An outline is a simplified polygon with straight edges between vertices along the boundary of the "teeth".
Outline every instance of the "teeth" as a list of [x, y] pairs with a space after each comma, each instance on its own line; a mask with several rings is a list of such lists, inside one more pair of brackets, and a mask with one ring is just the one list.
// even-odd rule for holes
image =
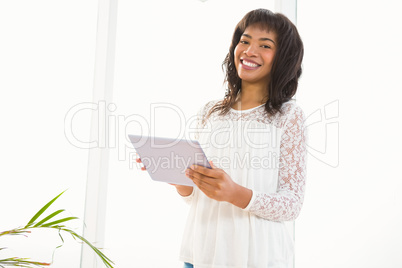
[[260, 65], [256, 64], [253, 63], [249, 62], [248, 62], [244, 60], [243, 61], [242, 63], [247, 66], [252, 67], [257, 67]]

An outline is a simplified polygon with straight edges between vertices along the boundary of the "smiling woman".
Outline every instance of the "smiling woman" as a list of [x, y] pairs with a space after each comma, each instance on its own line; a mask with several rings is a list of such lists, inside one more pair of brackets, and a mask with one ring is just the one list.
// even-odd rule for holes
[[[276, 38], [276, 34], [273, 31], [269, 32], [263, 29], [262, 25], [258, 25], [254, 24], [247, 27], [235, 49], [235, 66], [238, 71], [238, 75], [242, 81], [242, 87], [245, 88], [252, 84], [253, 84], [262, 90], [267, 88], [270, 81], [270, 75], [276, 50], [275, 42]], [[264, 104], [268, 98], [267, 93], [263, 90], [262, 94], [265, 98], [260, 101]]]
[[[196, 187], [184, 186], [176, 186], [179, 193], [190, 206], [190, 211], [183, 237], [180, 259], [187, 265], [191, 264], [197, 267], [288, 268], [293, 266], [294, 248], [293, 241], [286, 228], [284, 221], [293, 221], [298, 217], [303, 203], [306, 174], [306, 146], [307, 134], [304, 126], [305, 116], [302, 110], [292, 97], [296, 92], [298, 79], [301, 73], [301, 63], [303, 56], [303, 45], [296, 28], [285, 16], [263, 9], [257, 9], [246, 14], [236, 27], [229, 52], [224, 63], [227, 72], [228, 94], [223, 100], [210, 101], [199, 112], [199, 132], [197, 136], [201, 145], [205, 147], [206, 157], [215, 159], [211, 169], [199, 166], [191, 166], [185, 174], [195, 183]], [[261, 162], [270, 157], [280, 164], [264, 168]], [[243, 156], [248, 155], [254, 161], [244, 164], [236, 161], [238, 155]], [[228, 157], [231, 159], [229, 166], [225, 166], [219, 161]], [[259, 130], [250, 134], [250, 130]]]
[[[226, 98], [215, 106], [211, 111], [221, 110], [224, 114], [228, 111], [230, 107], [238, 108], [240, 100], [244, 108], [265, 104], [266, 111], [272, 116], [279, 111], [283, 103], [288, 101], [295, 95], [298, 85], [298, 81], [302, 72], [301, 65], [304, 53], [303, 43], [295, 26], [289, 19], [280, 13], [274, 14], [269, 11], [270, 15], [266, 15], [264, 10], [257, 10], [250, 13], [242, 20], [238, 23], [234, 32], [230, 48], [223, 65], [226, 70], [226, 80], [228, 83], [228, 90]], [[258, 95], [262, 96], [258, 100]]]

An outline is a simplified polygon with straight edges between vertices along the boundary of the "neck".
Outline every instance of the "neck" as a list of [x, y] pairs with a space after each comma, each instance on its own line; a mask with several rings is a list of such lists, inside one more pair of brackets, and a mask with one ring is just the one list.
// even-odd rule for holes
[[236, 100], [232, 108], [239, 110], [244, 110], [256, 107], [267, 102], [268, 98], [268, 95], [266, 91], [266, 87], [262, 87], [257, 85], [249, 84], [242, 83], [242, 87], [239, 95], [238, 95]]
[[249, 104], [247, 103], [259, 105], [266, 103], [268, 99], [267, 86], [265, 85], [261, 86], [261, 85], [250, 84], [246, 83], [242, 83], [241, 91], [238, 98], [243, 104]]

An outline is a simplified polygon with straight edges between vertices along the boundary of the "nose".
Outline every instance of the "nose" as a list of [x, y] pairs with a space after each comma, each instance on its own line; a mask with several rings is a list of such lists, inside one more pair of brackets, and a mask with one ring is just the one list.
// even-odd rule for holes
[[246, 50], [243, 51], [244, 54], [248, 56], [252, 56], [257, 54], [257, 50], [254, 45], [249, 45]]

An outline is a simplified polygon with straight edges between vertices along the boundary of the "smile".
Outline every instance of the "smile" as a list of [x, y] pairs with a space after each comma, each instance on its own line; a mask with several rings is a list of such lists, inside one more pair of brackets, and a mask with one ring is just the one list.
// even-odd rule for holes
[[242, 59], [240, 61], [243, 66], [243, 68], [248, 69], [255, 69], [261, 66], [261, 65], [258, 64], [253, 62]]

